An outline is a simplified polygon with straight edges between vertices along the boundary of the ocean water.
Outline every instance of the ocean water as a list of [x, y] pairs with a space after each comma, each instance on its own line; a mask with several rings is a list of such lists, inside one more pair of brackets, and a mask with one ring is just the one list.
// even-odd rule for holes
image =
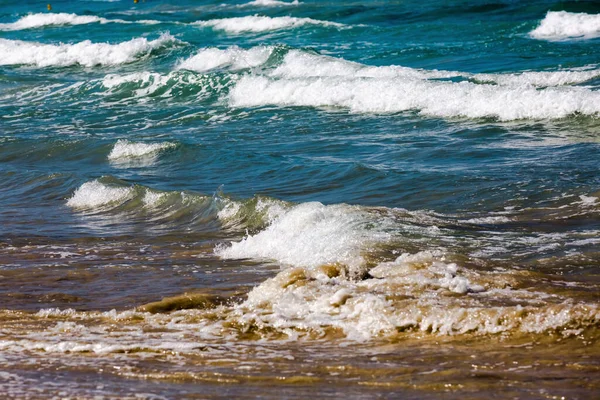
[[432, 0], [417, 1], [160, 1], [91, 0], [46, 2], [0, 0], [0, 392], [6, 398], [301, 398], [597, 398], [600, 392], [600, 7], [596, 1]]

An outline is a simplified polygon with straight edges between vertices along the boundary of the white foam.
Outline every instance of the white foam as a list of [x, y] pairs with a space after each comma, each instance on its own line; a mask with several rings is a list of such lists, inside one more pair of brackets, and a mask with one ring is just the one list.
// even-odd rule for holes
[[81, 185], [67, 201], [67, 205], [74, 208], [95, 208], [111, 204], [120, 204], [132, 198], [135, 192], [132, 187], [115, 187], [106, 185], [96, 180], [94, 180]]
[[314, 202], [299, 204], [286, 211], [280, 210], [280, 215], [272, 215], [273, 223], [264, 230], [255, 235], [249, 235], [241, 241], [216, 250], [217, 254], [224, 258], [244, 258], [271, 259], [288, 266], [316, 267], [325, 264], [340, 263], [348, 267], [351, 273], [359, 273], [365, 262], [361, 253], [370, 244], [388, 237], [383, 233], [367, 229], [369, 218], [357, 207], [342, 205], [327, 206]]
[[600, 93], [584, 88], [549, 88], [540, 90], [530, 87], [517, 88], [462, 82], [458, 83], [420, 80], [392, 79], [341, 78], [289, 79], [271, 79], [264, 77], [246, 76], [239, 81], [230, 93], [229, 102], [232, 107], [255, 107], [268, 105], [289, 106], [332, 107], [346, 108], [353, 112], [390, 113], [415, 110], [425, 115], [440, 117], [462, 117], [477, 118], [492, 117], [502, 120], [533, 119], [556, 119], [578, 114], [596, 116], [600, 114]]
[[598, 201], [598, 198], [593, 196], [589, 196], [581, 195], [579, 197], [581, 201], [579, 203], [585, 207], [590, 207], [596, 205]]
[[[268, 105], [289, 106], [338, 107], [348, 108], [354, 112], [374, 112], [383, 113], [415, 110], [427, 115], [442, 117], [469, 117], [473, 118], [492, 117], [502, 120], [529, 119], [553, 119], [566, 117], [576, 113], [594, 116], [600, 114], [600, 93], [584, 87], [563, 87], [569, 84], [580, 83], [600, 76], [600, 70], [590, 67], [574, 70], [514, 73], [510, 74], [473, 74], [449, 71], [415, 69], [399, 66], [369, 66], [332, 57], [292, 50], [286, 54], [282, 63], [275, 69], [262, 75], [257, 74], [243, 76], [230, 93], [229, 100], [232, 107], [251, 107]], [[443, 79], [461, 77], [471, 81], [454, 82]]]
[[132, 62], [156, 49], [179, 42], [176, 38], [169, 34], [163, 34], [158, 39], [150, 40], [143, 38], [137, 38], [129, 41], [116, 44], [102, 43], [93, 43], [88, 40], [74, 44], [46, 44], [16, 40], [0, 39], [0, 61], [0, 65], [31, 65], [39, 67], [80, 65], [90, 67], [97, 65], [110, 66], [118, 65]]
[[590, 39], [600, 37], [600, 14], [572, 13], [564, 11], [549, 11], [537, 28], [530, 32], [531, 37], [537, 39], [552, 40], [556, 41], [574, 39]]
[[[494, 288], [503, 286], [505, 278], [495, 274], [485, 277], [444, 262], [430, 252], [404, 254], [394, 261], [382, 264], [368, 272], [376, 278], [359, 281], [352, 281], [337, 277], [331, 278], [315, 269], [287, 269], [253, 289], [245, 302], [235, 310], [241, 324], [250, 324], [282, 330], [297, 329], [322, 333], [329, 328], [339, 329], [349, 338], [355, 340], [369, 340], [377, 336], [394, 334], [401, 330], [447, 335], [464, 334], [493, 334], [505, 332], [543, 332], [547, 330], [586, 326], [592, 326], [600, 320], [600, 311], [596, 304], [571, 304], [568, 300], [558, 304], [547, 304], [545, 293]], [[491, 290], [484, 291], [484, 287], [471, 280], [482, 280]], [[520, 305], [496, 306], [499, 302], [520, 303]]]
[[286, 2], [277, 0], [255, 0], [248, 3], [240, 5], [240, 7], [271, 7], [292, 6], [296, 6], [302, 4], [298, 0], [294, 0], [290, 2]]
[[215, 48], [208, 48], [200, 50], [197, 54], [185, 60], [178, 65], [176, 69], [184, 69], [199, 72], [208, 71], [215, 68], [220, 68], [227, 67], [233, 71], [248, 68], [256, 67], [264, 64], [272, 53], [274, 47], [268, 46], [258, 46], [245, 50], [234, 46], [223, 50]]
[[346, 26], [339, 23], [317, 20], [309, 18], [299, 18], [286, 16], [284, 17], [271, 17], [254, 15], [256, 16], [250, 16], [210, 20], [206, 21], [196, 21], [194, 25], [205, 27], [209, 27], [235, 34], [246, 32], [263, 32], [287, 29], [291, 29], [307, 25], [315, 25], [327, 27], [335, 27], [340, 28]]
[[162, 151], [176, 147], [175, 143], [166, 142], [158, 143], [149, 143], [133, 142], [120, 139], [115, 144], [108, 156], [108, 160], [119, 160], [140, 158], [149, 157], [153, 157]]
[[511, 221], [510, 218], [503, 216], [488, 216], [490, 217], [471, 218], [460, 222], [474, 224], [499, 224], [506, 223]]
[[119, 19], [108, 19], [91, 15], [87, 15], [83, 16], [74, 14], [62, 13], [38, 13], [34, 14], [29, 14], [12, 23], [4, 23], [0, 24], [0, 31], [11, 31], [38, 28], [49, 26], [78, 25], [90, 24], [94, 23], [105, 24], [111, 23], [128, 24], [140, 23], [141, 24], [157, 24], [161, 21], [151, 20], [128, 21]]
[[569, 85], [582, 83], [600, 77], [600, 70], [595, 68], [588, 69], [549, 71], [528, 71], [520, 73], [504, 74], [478, 74], [472, 75], [473, 79], [484, 82], [494, 82], [501, 85], [522, 86], [529, 86], [544, 87]]

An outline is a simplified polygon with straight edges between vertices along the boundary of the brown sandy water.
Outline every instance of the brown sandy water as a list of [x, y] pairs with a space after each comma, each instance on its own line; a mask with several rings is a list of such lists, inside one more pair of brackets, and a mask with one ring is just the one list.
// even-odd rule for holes
[[[452, 322], [458, 331], [448, 332], [422, 322], [375, 334], [367, 340], [352, 340], [343, 326], [332, 323], [316, 329], [299, 315], [295, 322], [280, 325], [252, 316], [244, 302], [252, 288], [266, 281], [286, 280], [284, 290], [307, 290], [320, 281], [290, 275], [270, 263], [220, 259], [202, 241], [151, 239], [89, 239], [67, 242], [24, 240], [4, 243], [1, 250], [0, 293], [0, 391], [10, 398], [278, 398], [507, 398], [595, 398], [600, 392], [600, 341], [597, 275], [587, 273], [584, 277], [564, 279], [544, 271], [509, 275], [513, 286], [534, 293], [544, 290], [546, 301], [526, 303], [524, 299], [496, 296], [476, 311], [468, 298], [478, 293], [450, 294], [436, 290], [447, 310], [416, 302], [414, 295], [428, 296], [433, 288], [405, 287], [403, 296], [397, 283], [387, 283], [390, 318], [403, 307], [420, 307], [421, 313], [452, 313], [462, 306], [468, 314]], [[495, 319], [480, 316], [492, 307], [508, 311]], [[462, 333], [459, 328], [470, 318], [481, 327]], [[531, 317], [546, 327], [537, 332], [525, 326]], [[367, 289], [356, 286], [350, 298], [362, 299], [359, 292]], [[275, 302], [259, 312], [270, 315], [277, 306]], [[497, 333], [481, 328], [495, 321]], [[515, 311], [515, 303], [524, 304], [525, 311]], [[511, 324], [503, 325], [502, 319], [516, 319]], [[560, 322], [552, 322], [555, 315], [561, 315]]]

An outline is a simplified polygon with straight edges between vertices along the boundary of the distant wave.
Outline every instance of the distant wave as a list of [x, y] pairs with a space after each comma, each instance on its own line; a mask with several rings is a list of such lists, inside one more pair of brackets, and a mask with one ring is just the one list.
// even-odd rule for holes
[[148, 20], [132, 22], [119, 19], [111, 20], [96, 16], [82, 16], [74, 14], [62, 13], [38, 13], [36, 14], [30, 14], [21, 18], [15, 22], [0, 24], [0, 30], [7, 31], [22, 30], [27, 29], [38, 28], [46, 26], [75, 25], [79, 25], [95, 23], [105, 24], [108, 23], [125, 23], [123, 24], [137, 23], [152, 24], [160, 22]]
[[149, 40], [145, 38], [137, 38], [129, 41], [116, 44], [100, 43], [93, 43], [88, 40], [73, 44], [46, 44], [16, 40], [0, 39], [0, 51], [4, 56], [0, 58], [0, 65], [31, 65], [39, 67], [80, 65], [88, 67], [99, 65], [108, 66], [118, 65], [133, 62], [138, 58], [149, 53], [154, 50], [180, 42], [170, 34], [164, 34], [154, 40]]
[[255, 0], [241, 5], [238, 7], [272, 7], [291, 6], [295, 6], [301, 4], [298, 0], [290, 1], [292, 2], [287, 2], [275, 0]]
[[217, 19], [205, 21], [198, 21], [192, 24], [203, 27], [210, 27], [214, 29], [226, 31], [226, 32], [236, 34], [244, 32], [263, 32], [287, 29], [291, 29], [307, 25], [317, 25], [327, 27], [335, 27], [340, 28], [346, 26], [342, 24], [333, 22], [317, 20], [309, 18], [299, 18], [286, 16], [284, 17], [271, 17], [254, 15], [256, 16], [249, 16], [233, 18]]
[[562, 11], [554, 12], [552, 11], [547, 13], [546, 17], [542, 20], [539, 26], [534, 30], [530, 32], [530, 36], [536, 39], [554, 40], [556, 41], [572, 39], [590, 39], [600, 37], [600, 14], [572, 13]]

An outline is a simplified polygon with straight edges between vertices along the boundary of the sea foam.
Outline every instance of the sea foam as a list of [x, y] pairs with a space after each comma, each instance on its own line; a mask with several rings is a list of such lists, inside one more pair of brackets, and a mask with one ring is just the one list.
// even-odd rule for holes
[[267, 329], [311, 331], [321, 335], [330, 329], [341, 331], [351, 340], [370, 340], [376, 337], [414, 332], [441, 335], [469, 334], [482, 335], [505, 333], [538, 333], [555, 329], [568, 329], [594, 326], [600, 319], [600, 311], [596, 304], [574, 305], [567, 300], [556, 304], [546, 303], [546, 294], [523, 290], [501, 289], [507, 278], [498, 273], [484, 276], [443, 261], [440, 257], [426, 251], [414, 254], [403, 254], [394, 261], [381, 264], [368, 272], [373, 279], [349, 280], [332, 273], [332, 268], [313, 269], [289, 268], [251, 290], [246, 301], [237, 307], [234, 314], [243, 326], [252, 325]]
[[73, 44], [46, 44], [16, 40], [0, 39], [0, 53], [4, 55], [0, 59], [0, 65], [31, 65], [39, 67], [80, 65], [90, 67], [98, 65], [107, 66], [113, 66], [132, 62], [142, 56], [147, 55], [154, 50], [178, 43], [180, 43], [176, 38], [169, 34], [163, 34], [158, 38], [152, 41], [145, 38], [137, 38], [117, 44], [101, 43], [93, 43], [88, 40]]
[[222, 30], [233, 34], [237, 34], [245, 32], [264, 32], [277, 30], [298, 28], [307, 25], [315, 25], [327, 27], [335, 27], [340, 28], [346, 26], [339, 23], [317, 20], [309, 18], [301, 18], [285, 16], [286, 17], [271, 17], [254, 15], [256, 16], [250, 16], [210, 20], [206, 21], [196, 21], [194, 25], [205, 27], [210, 27], [218, 30]]
[[591, 39], [600, 37], [600, 14], [572, 13], [564, 11], [549, 11], [537, 28], [529, 33], [532, 38], [558, 41], [562, 40], [577, 39]]

